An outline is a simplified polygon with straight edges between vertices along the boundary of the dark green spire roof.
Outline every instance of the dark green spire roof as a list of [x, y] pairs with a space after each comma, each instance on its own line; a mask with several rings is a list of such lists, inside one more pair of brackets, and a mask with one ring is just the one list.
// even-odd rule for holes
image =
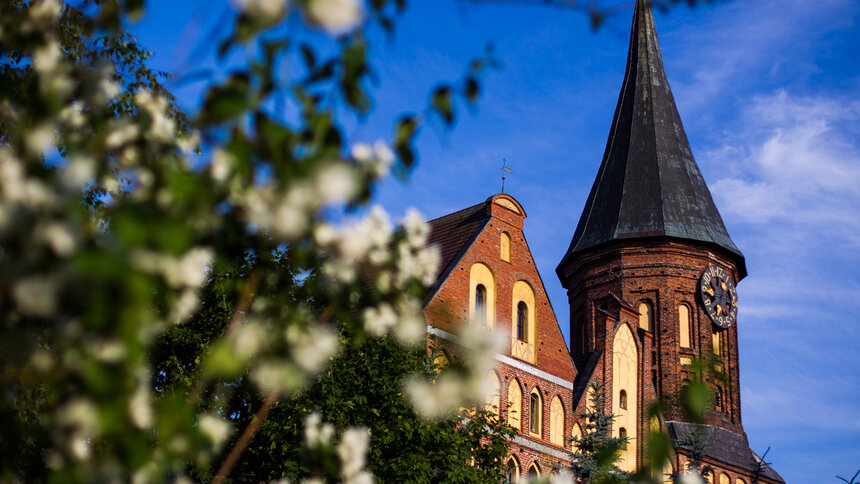
[[743, 256], [730, 238], [690, 149], [665, 73], [649, 0], [637, 0], [633, 20], [626, 71], [602, 163], [584, 208], [570, 246], [558, 270], [576, 253], [616, 240], [664, 237], [696, 241], [715, 246], [729, 252], [738, 263], [739, 279], [747, 275]]

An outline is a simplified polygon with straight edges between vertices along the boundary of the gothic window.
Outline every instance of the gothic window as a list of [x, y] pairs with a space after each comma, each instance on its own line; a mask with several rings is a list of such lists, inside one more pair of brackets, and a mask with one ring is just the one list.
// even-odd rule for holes
[[714, 330], [712, 338], [713, 346], [713, 352], [716, 356], [721, 354], [721, 332], [715, 329]]
[[511, 236], [506, 232], [502, 232], [500, 239], [500, 256], [503, 261], [510, 262], [511, 258]]
[[653, 320], [653, 307], [650, 301], [644, 301], [639, 304], [639, 327], [648, 331], [654, 331]]
[[565, 413], [562, 402], [559, 396], [555, 396], [551, 402], [550, 411], [550, 442], [555, 445], [562, 447], [564, 446], [564, 435]]
[[495, 415], [499, 415], [500, 399], [500, 382], [499, 378], [495, 372], [491, 370], [488, 374], [488, 377], [491, 382], [492, 388], [492, 393], [487, 402], [485, 409], [489, 412]]
[[747, 483], [743, 480], [745, 479], [738, 478], [735, 480], [735, 484], [745, 484]]
[[508, 424], [519, 432], [522, 427], [521, 417], [522, 411], [522, 391], [517, 380], [516, 379], [512, 379], [509, 385], [508, 392]]
[[540, 394], [536, 388], [532, 390], [530, 397], [530, 414], [529, 429], [532, 434], [540, 436], [542, 424], [542, 417], [541, 413], [542, 409], [542, 404]]
[[528, 282], [520, 280], [514, 283], [511, 296], [511, 356], [518, 359], [532, 363], [536, 363], [537, 352], [535, 315], [536, 307], [535, 293]]
[[525, 302], [520, 301], [517, 306], [517, 324], [516, 328], [517, 334], [517, 339], [522, 340], [526, 340], [527, 336], [528, 312], [528, 307]]
[[[617, 436], [620, 428], [625, 429], [627, 436], [631, 441], [635, 442], [637, 438], [637, 411], [638, 405], [639, 365], [638, 350], [631, 326], [623, 323], [617, 330], [613, 340], [612, 367], [612, 386], [618, 390], [613, 390], [611, 406], [611, 413], [616, 416], [613, 428], [613, 435]], [[634, 471], [636, 466], [636, 452], [626, 451], [620, 453], [618, 467], [625, 471]]]
[[487, 294], [486, 287], [482, 284], [477, 284], [475, 291], [475, 321], [480, 324], [486, 324], [486, 302]]
[[581, 425], [577, 422], [573, 427], [571, 434], [572, 439], [571, 440], [571, 448], [574, 452], [578, 451], [579, 444], [579, 440], [583, 438], [583, 431]]
[[488, 266], [482, 263], [474, 263], [470, 269], [469, 302], [469, 315], [476, 324], [483, 324], [489, 327], [493, 327], [495, 319], [495, 306], [496, 288], [494, 275]]
[[512, 454], [509, 458], [506, 464], [505, 473], [505, 484], [512, 484], [517, 483], [519, 479], [520, 473], [519, 465], [516, 458]]
[[679, 340], [681, 348], [691, 348], [692, 346], [690, 315], [690, 308], [685, 304], [683, 304], [678, 307], [679, 327]]
[[731, 484], [731, 480], [728, 474], [724, 473], [723, 472], [720, 476], [719, 480], [719, 484]]
[[529, 468], [528, 473], [528, 477], [540, 477], [540, 470], [536, 463], [532, 463]]
[[627, 432], [626, 428], [622, 427], [619, 430], [619, 438], [622, 439], [621, 447], [622, 451], [627, 449]]

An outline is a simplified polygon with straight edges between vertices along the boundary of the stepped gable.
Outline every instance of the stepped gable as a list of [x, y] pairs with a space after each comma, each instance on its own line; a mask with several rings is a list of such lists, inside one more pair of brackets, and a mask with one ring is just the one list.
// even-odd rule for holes
[[568, 250], [557, 270], [561, 275], [561, 270], [575, 253], [618, 240], [665, 237], [696, 241], [726, 251], [738, 264], [740, 280], [746, 275], [744, 257], [729, 236], [691, 151], [665, 72], [649, 0], [637, 0], [633, 21], [626, 71], [602, 162]]

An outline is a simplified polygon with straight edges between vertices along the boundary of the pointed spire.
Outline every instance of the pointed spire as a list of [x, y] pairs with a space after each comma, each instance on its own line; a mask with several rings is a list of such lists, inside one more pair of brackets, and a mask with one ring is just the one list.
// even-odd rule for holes
[[743, 256], [730, 238], [692, 154], [665, 73], [649, 0], [636, 0], [626, 71], [603, 159], [569, 248], [559, 267], [559, 272], [573, 254], [614, 240], [666, 237], [702, 242], [725, 250], [738, 262], [739, 278], [745, 277], [746, 271]]

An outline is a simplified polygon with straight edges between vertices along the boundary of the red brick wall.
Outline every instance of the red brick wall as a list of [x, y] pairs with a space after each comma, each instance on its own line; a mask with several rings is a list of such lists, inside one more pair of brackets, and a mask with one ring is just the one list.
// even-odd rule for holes
[[[651, 380], [651, 370], [656, 371], [657, 394], [668, 400], [675, 398], [685, 377], [692, 379], [688, 367], [680, 364], [680, 356], [696, 357], [712, 355], [712, 335], [715, 328], [696, 297], [699, 277], [706, 267], [713, 264], [723, 266], [736, 281], [736, 266], [732, 260], [705, 247], [690, 243], [650, 240], [613, 245], [591, 251], [573, 261], [565, 270], [563, 283], [568, 290], [571, 307], [571, 337], [578, 335], [577, 321], [586, 321], [588, 349], [605, 347], [599, 321], [597, 308], [606, 305], [611, 293], [627, 301], [636, 308], [642, 299], [649, 299], [654, 307], [654, 321], [653, 348], [656, 364], [651, 366], [651, 349], [645, 349], [641, 374]], [[723, 332], [721, 360], [726, 371], [727, 381], [721, 383], [726, 401], [723, 412], [711, 412], [708, 423], [742, 434], [737, 349], [737, 331], [735, 326]], [[680, 348], [677, 307], [685, 302], [691, 307], [692, 349]], [[678, 409], [670, 409], [665, 418], [672, 420], [684, 420]], [[572, 348], [578, 348], [578, 341], [572, 341]], [[709, 375], [709, 384], [717, 383]]]
[[[575, 417], [571, 388], [576, 372], [557, 321], [523, 234], [523, 221], [525, 214], [519, 214], [493, 203], [488, 203], [487, 208], [492, 217], [425, 307], [425, 318], [429, 325], [456, 334], [458, 326], [465, 323], [469, 316], [469, 274], [473, 263], [484, 263], [494, 274], [496, 285], [495, 327], [507, 337], [503, 355], [511, 357], [512, 311], [512, 289], [517, 281], [524, 280], [533, 288], [535, 296], [535, 364], [519, 360], [522, 364], [539, 371], [528, 372], [501, 362], [497, 366], [501, 389], [500, 402], [502, 417], [506, 419], [508, 400], [507, 389], [512, 379], [516, 378], [523, 390], [520, 437], [534, 444], [538, 443], [566, 453], [570, 448], [567, 438], [571, 434]], [[536, 450], [529, 445], [512, 443], [511, 453], [517, 457], [522, 475], [526, 475], [531, 462], [537, 462], [542, 474], [547, 474], [560, 464], [568, 465], [569, 461]], [[560, 397], [565, 411], [564, 448], [550, 444], [550, 404], [555, 395]], [[538, 388], [542, 398], [542, 432], [539, 438], [530, 436], [528, 425], [530, 420], [529, 397], [533, 388]], [[510, 263], [502, 260], [500, 254], [501, 232], [507, 232], [512, 238]], [[536, 375], [540, 370], [570, 383], [564, 386]], [[441, 342], [450, 356], [460, 352], [449, 343]]]

